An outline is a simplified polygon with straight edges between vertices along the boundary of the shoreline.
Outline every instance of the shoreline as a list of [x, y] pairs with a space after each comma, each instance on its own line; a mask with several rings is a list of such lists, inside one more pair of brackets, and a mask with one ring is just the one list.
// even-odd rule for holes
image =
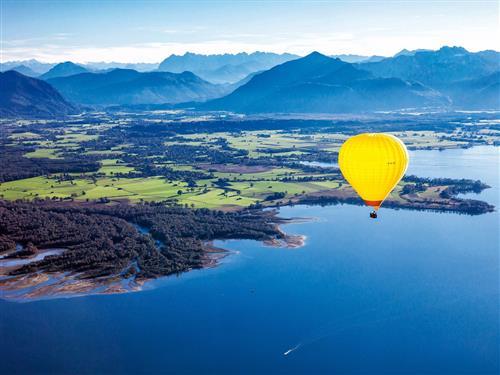
[[[384, 201], [382, 207], [396, 210], [401, 209], [405, 210], [428, 211], [446, 213], [464, 214], [473, 216], [486, 214], [497, 211], [497, 207], [487, 202], [478, 199], [462, 198], [454, 196], [444, 199], [432, 199], [416, 197], [412, 199], [408, 196], [404, 196], [402, 200], [394, 199], [390, 197]], [[271, 203], [264, 208], [292, 207], [296, 205], [301, 205], [320, 206], [344, 204], [360, 206], [366, 205], [359, 197], [334, 190], [326, 190], [313, 193], [300, 197]]]
[[[0, 267], [0, 299], [7, 301], [22, 303], [59, 298], [73, 298], [94, 295], [109, 295], [145, 291], [153, 281], [184, 274], [196, 270], [202, 270], [215, 268], [221, 265], [220, 261], [235, 252], [229, 249], [215, 246], [212, 241], [207, 241], [202, 243], [205, 255], [202, 261], [202, 266], [198, 268], [192, 268], [178, 274], [172, 274], [155, 278], [143, 279], [125, 279], [118, 275], [105, 278], [87, 279], [79, 279], [79, 273], [70, 274], [62, 272], [41, 272], [32, 274], [11, 276], [7, 274], [16, 267]], [[265, 246], [276, 248], [296, 249], [304, 246], [307, 236], [288, 234], [280, 227], [287, 224], [310, 221], [310, 218], [293, 218], [287, 219], [276, 217], [276, 229], [280, 238], [276, 238], [260, 241]]]

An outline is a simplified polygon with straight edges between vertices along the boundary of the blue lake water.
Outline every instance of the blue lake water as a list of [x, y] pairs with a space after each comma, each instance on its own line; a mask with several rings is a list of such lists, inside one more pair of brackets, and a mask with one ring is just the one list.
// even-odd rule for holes
[[[341, 374], [453, 374], [499, 373], [499, 356], [499, 212], [478, 216], [414, 211], [381, 209], [378, 220], [369, 220], [367, 208], [345, 205], [324, 207], [288, 207], [280, 209], [283, 217], [315, 217], [309, 222], [285, 225], [286, 232], [307, 235], [306, 245], [298, 249], [275, 249], [250, 241], [230, 241], [216, 243], [237, 253], [224, 259], [219, 267], [155, 281], [155, 288], [140, 293], [48, 300], [25, 303], [0, 301], [0, 373], [77, 373], [100, 374], [178, 373]], [[409, 173], [430, 177], [479, 178], [494, 187], [474, 197], [498, 205], [498, 148], [478, 147], [466, 150], [412, 152]]]

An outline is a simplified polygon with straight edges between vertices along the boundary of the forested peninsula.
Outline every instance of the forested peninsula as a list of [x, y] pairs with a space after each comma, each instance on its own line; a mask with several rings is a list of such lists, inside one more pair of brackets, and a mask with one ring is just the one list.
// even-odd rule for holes
[[[156, 203], [131, 205], [126, 203], [109, 205], [44, 201], [30, 202], [14, 202], [0, 201], [0, 264], [2, 270], [0, 288], [6, 295], [32, 297], [67, 295], [83, 293], [110, 293], [137, 290], [148, 280], [213, 265], [223, 250], [214, 248], [209, 244], [216, 239], [251, 239], [261, 241], [286, 243], [289, 239], [277, 226], [287, 220], [277, 218], [274, 211], [246, 210], [235, 212], [227, 212], [205, 209], [193, 209]], [[53, 254], [55, 249], [59, 249], [58, 254]]]

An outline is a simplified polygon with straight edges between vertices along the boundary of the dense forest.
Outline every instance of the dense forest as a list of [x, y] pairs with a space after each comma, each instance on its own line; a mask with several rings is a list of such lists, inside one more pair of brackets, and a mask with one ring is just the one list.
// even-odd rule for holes
[[[270, 240], [284, 237], [277, 227], [278, 220], [272, 212], [253, 211], [249, 210], [233, 213], [204, 209], [189, 209], [177, 206], [167, 206], [161, 203], [132, 205], [122, 204], [109, 205], [101, 204], [80, 204], [48, 201], [14, 202], [0, 201], [0, 251], [8, 254], [14, 252], [17, 244], [30, 249], [30, 255], [38, 249], [63, 248], [68, 249], [60, 255], [50, 256], [12, 271], [12, 274], [29, 274], [40, 271], [49, 272], [61, 271], [79, 273], [81, 278], [88, 278], [135, 275], [139, 279], [147, 279], [181, 272], [194, 268], [201, 268], [207, 259], [204, 242], [216, 239], [238, 239]], [[146, 228], [145, 234], [138, 228]]]
[[[483, 201], [468, 199], [458, 199], [451, 197], [444, 201], [442, 200], [438, 201], [430, 199], [424, 200], [414, 200], [410, 201], [402, 200], [386, 200], [383, 204], [383, 208], [406, 209], [420, 211], [451, 212], [468, 215], [479, 215], [494, 211], [495, 207]], [[347, 204], [360, 205], [364, 206], [364, 202], [360, 198], [323, 195], [311, 195], [299, 198], [295, 203], [298, 204], [319, 205], [323, 206], [341, 204]]]
[[[483, 201], [471, 199], [463, 199], [457, 198], [457, 194], [472, 193], [479, 193], [491, 187], [478, 180], [442, 178], [432, 178], [420, 177], [413, 175], [408, 175], [401, 180], [404, 184], [401, 190], [400, 200], [395, 200], [387, 199], [383, 205], [386, 208], [401, 208], [415, 210], [429, 210], [439, 212], [444, 211], [470, 215], [478, 215], [494, 211], [495, 207]], [[317, 194], [298, 198], [293, 204], [309, 204], [326, 205], [345, 204], [364, 205], [364, 203], [359, 197], [346, 197], [333, 194]], [[439, 192], [439, 200], [430, 198], [426, 198], [422, 199], [417, 196], [409, 201], [407, 198], [412, 195], [424, 191], [429, 187], [440, 187], [442, 186], [448, 186]]]

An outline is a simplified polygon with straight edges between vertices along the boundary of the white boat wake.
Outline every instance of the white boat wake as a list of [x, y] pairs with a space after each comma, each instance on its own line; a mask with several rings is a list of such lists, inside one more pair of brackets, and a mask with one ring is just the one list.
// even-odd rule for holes
[[[295, 346], [289, 349], [282, 354], [287, 356], [298, 349], [304, 347], [326, 338], [355, 328], [364, 327], [392, 320], [403, 319], [411, 314], [411, 309], [408, 308], [400, 310], [396, 309], [386, 309], [381, 306], [377, 307], [371, 308], [357, 314], [352, 314], [342, 322], [332, 322], [322, 327], [319, 332], [308, 337], [302, 340]], [[461, 298], [451, 298], [433, 306], [433, 309], [439, 309], [458, 302]], [[378, 312], [379, 310], [383, 314], [372, 314]], [[364, 319], [366, 316], [369, 316], [373, 318]], [[406, 305], [403, 300], [401, 304]]]
[[299, 348], [301, 345], [301, 343], [298, 344], [294, 347], [291, 348], [283, 353], [284, 356], [287, 356], [288, 355]]

